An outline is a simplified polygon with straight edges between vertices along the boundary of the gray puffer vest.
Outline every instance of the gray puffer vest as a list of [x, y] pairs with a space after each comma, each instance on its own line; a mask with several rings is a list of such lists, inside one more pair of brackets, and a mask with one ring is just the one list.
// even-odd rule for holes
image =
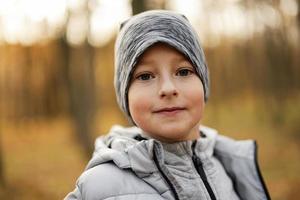
[[227, 137], [219, 135], [215, 130], [202, 126], [199, 129], [201, 136], [198, 140], [181, 142], [169, 144], [160, 142], [145, 136], [140, 129], [136, 127], [126, 128], [119, 126], [114, 126], [109, 135], [96, 139], [96, 148], [93, 157], [87, 166], [85, 171], [78, 179], [75, 190], [66, 196], [64, 200], [160, 200], [240, 200], [266, 200], [271, 199], [269, 195], [259, 170], [257, 160], [257, 147], [255, 141], [250, 140], [240, 141], [236, 141]]

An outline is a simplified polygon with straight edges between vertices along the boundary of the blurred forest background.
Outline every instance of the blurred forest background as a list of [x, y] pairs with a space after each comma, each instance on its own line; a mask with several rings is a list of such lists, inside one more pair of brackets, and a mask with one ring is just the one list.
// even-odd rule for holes
[[300, 200], [300, 65], [300, 21], [300, 0], [100, 0], [0, 0], [0, 199], [18, 200], [49, 199], [61, 199], [74, 188], [75, 181], [83, 170], [93, 150], [93, 141], [97, 136], [107, 133], [113, 124], [129, 125], [116, 104], [113, 85], [113, 58], [114, 42], [120, 23], [132, 15], [148, 9], [168, 9], [178, 11], [186, 15], [198, 32], [206, 54], [211, 77], [211, 96], [207, 104], [203, 124], [216, 128], [223, 134], [239, 139], [255, 138], [258, 142], [261, 168], [272, 198], [276, 200]]

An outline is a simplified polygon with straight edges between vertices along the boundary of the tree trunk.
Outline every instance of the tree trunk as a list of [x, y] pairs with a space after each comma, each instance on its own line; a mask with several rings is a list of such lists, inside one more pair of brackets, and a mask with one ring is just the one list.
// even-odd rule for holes
[[92, 64], [93, 56], [93, 48], [86, 43], [81, 46], [77, 47], [73, 47], [69, 46], [65, 40], [61, 39], [61, 43], [65, 59], [65, 63], [63, 65], [65, 80], [66, 88], [68, 95], [70, 110], [71, 118], [73, 122], [75, 129], [74, 131], [76, 139], [82, 148], [85, 156], [89, 158], [91, 156], [93, 149], [93, 144], [91, 136], [91, 125], [92, 125], [95, 108], [94, 78], [93, 62]]
[[[90, 158], [93, 151], [93, 144], [91, 135], [91, 127], [93, 123], [93, 119], [95, 112], [95, 92], [94, 69], [93, 61], [94, 53], [94, 48], [90, 46], [86, 40], [83, 44], [76, 47], [71, 47], [67, 42], [66, 38], [61, 38], [60, 43], [62, 46], [62, 51], [65, 62], [64, 62], [62, 67], [65, 79], [65, 82], [69, 104], [69, 109], [74, 126], [75, 130], [74, 129], [75, 136], [83, 150], [84, 155], [88, 158]], [[82, 12], [86, 12], [87, 19], [89, 19], [90, 11], [88, 7], [88, 1], [86, 0], [85, 6], [82, 8]], [[73, 14], [69, 10], [68, 15], [68, 19]], [[86, 24], [89, 28], [90, 24]], [[67, 19], [67, 24], [69, 23]], [[86, 21], [89, 23], [89, 20]]]
[[91, 127], [93, 119], [95, 107], [94, 96], [95, 98], [94, 89], [94, 73], [92, 61], [93, 59], [93, 50], [91, 46], [87, 44], [83, 44], [85, 45], [75, 48], [71, 48], [69, 52], [69, 70], [70, 101], [71, 111], [75, 125], [76, 129], [76, 133], [80, 143], [84, 148], [86, 152], [87, 156], [91, 156], [93, 150], [93, 146], [91, 136]]

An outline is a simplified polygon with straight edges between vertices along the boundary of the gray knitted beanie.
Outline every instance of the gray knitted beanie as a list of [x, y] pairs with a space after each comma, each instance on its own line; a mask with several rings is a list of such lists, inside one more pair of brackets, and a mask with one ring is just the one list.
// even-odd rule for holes
[[145, 50], [155, 43], [160, 42], [166, 43], [176, 49], [184, 55], [190, 60], [203, 84], [204, 88], [205, 102], [208, 98], [209, 94], [209, 81], [208, 70], [206, 65], [204, 53], [201, 47], [196, 33], [187, 19], [182, 15], [172, 11], [160, 10], [154, 10], [141, 13], [132, 17], [123, 23], [115, 44], [115, 68], [114, 85], [118, 103], [121, 109], [132, 122], [128, 104], [128, 92], [132, 75], [139, 58]]

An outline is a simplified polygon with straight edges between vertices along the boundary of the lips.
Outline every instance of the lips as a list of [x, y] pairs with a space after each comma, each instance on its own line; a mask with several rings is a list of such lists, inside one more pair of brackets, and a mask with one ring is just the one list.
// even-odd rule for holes
[[176, 113], [180, 111], [185, 110], [185, 108], [183, 107], [165, 107], [167, 108], [162, 108], [154, 111], [154, 113]]

